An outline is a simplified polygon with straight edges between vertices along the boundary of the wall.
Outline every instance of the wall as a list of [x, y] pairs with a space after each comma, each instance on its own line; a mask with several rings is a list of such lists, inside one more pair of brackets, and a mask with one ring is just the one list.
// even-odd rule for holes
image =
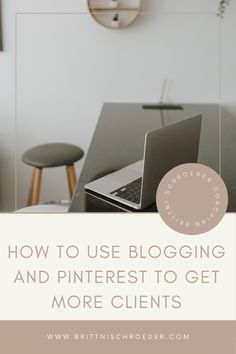
[[[50, 141], [65, 141], [77, 144], [87, 150], [103, 101], [148, 102], [157, 101], [160, 96], [163, 79], [168, 77], [168, 88], [165, 99], [178, 102], [218, 102], [221, 91], [219, 85], [220, 63], [219, 59], [220, 39], [220, 19], [215, 15], [219, 0], [144, 0], [143, 13], [131, 28], [120, 31], [111, 31], [97, 25], [87, 13], [86, 0], [60, 0], [50, 1], [28, 0], [16, 1], [2, 0], [5, 51], [0, 56], [0, 116], [2, 127], [0, 141], [0, 192], [1, 210], [11, 210], [25, 205], [30, 178], [31, 169], [23, 164], [20, 159], [22, 152], [33, 145]], [[64, 169], [45, 170], [42, 188], [42, 201], [68, 198]], [[224, 70], [226, 79], [228, 70], [227, 60], [231, 60], [232, 47], [229, 40], [235, 15], [235, 4], [232, 4], [232, 13], [226, 15], [222, 32], [224, 47]], [[232, 90], [233, 80], [228, 73], [229, 79], [223, 80], [222, 95], [224, 101], [233, 103]], [[17, 54], [16, 67], [17, 84], [15, 87], [15, 49]], [[16, 122], [14, 109], [15, 105], [15, 90], [17, 99]], [[15, 12], [22, 13], [51, 13], [49, 14], [19, 14], [15, 17]], [[76, 167], [79, 175], [83, 163], [78, 163]], [[17, 180], [14, 175], [15, 161], [17, 166]], [[55, 12], [65, 12], [68, 14], [55, 14]], [[15, 21], [17, 40], [15, 44]], [[15, 143], [17, 147], [15, 156]]]

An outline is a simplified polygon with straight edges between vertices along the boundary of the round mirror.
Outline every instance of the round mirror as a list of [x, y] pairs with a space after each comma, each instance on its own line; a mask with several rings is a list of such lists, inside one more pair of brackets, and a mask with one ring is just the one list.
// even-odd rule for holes
[[91, 14], [96, 21], [100, 24], [108, 28], [115, 29], [120, 29], [125, 28], [129, 26], [134, 22], [138, 15], [140, 11], [142, 3], [142, 0], [88, 0], [88, 7]]

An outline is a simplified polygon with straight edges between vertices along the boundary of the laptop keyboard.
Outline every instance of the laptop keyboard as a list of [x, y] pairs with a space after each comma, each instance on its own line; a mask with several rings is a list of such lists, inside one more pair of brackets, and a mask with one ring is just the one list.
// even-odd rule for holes
[[112, 192], [111, 191], [111, 195], [121, 198], [133, 203], [138, 204], [140, 203], [141, 198], [141, 194], [142, 178], [140, 178], [136, 180]]

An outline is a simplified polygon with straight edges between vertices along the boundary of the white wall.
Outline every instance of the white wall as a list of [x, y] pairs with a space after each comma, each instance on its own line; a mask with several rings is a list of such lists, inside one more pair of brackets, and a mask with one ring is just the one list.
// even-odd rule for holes
[[[160, 95], [162, 82], [165, 77], [169, 80], [167, 99], [171, 101], [184, 102], [219, 102], [219, 18], [215, 15], [219, 0], [144, 0], [144, 12], [151, 13], [141, 15], [134, 25], [127, 30], [113, 31], [100, 27], [87, 13], [86, 0], [40, 0], [3, 0], [3, 16], [5, 51], [0, 56], [0, 117], [2, 126], [0, 140], [0, 201], [2, 210], [10, 210], [14, 208], [14, 127], [15, 71], [14, 67], [15, 51], [15, 12], [66, 12], [71, 14], [23, 14], [17, 15], [17, 71], [17, 207], [25, 205], [30, 178], [31, 169], [21, 163], [20, 156], [24, 150], [39, 143], [58, 141], [65, 141], [77, 144], [87, 150], [103, 101], [148, 102], [156, 101]], [[51, 200], [67, 198], [67, 189], [64, 169], [46, 170], [43, 180], [42, 200]], [[231, 14], [227, 14], [223, 26], [223, 41], [228, 36], [232, 38], [232, 28], [236, 13], [235, 4], [231, 3]], [[233, 101], [232, 88], [234, 79], [224, 81], [224, 101]], [[231, 56], [232, 46], [225, 40], [226, 62]], [[78, 163], [77, 169], [79, 175], [82, 164]], [[226, 74], [229, 68], [225, 65]]]

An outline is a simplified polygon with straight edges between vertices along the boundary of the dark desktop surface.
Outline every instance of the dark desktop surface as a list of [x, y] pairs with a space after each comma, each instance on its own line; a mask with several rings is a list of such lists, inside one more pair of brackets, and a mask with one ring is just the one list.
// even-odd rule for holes
[[[144, 140], [146, 132], [152, 130], [201, 114], [203, 118], [200, 141], [198, 162], [207, 165], [217, 172], [221, 174], [227, 186], [229, 195], [229, 204], [228, 211], [236, 211], [236, 169], [234, 161], [236, 149], [236, 118], [223, 108], [220, 115], [219, 105], [215, 104], [187, 104], [181, 105], [183, 109], [175, 106], [171, 109], [164, 107], [166, 109], [161, 109], [157, 106], [152, 106], [139, 104], [119, 103], [105, 103], [99, 119], [89, 148], [79, 182], [70, 207], [68, 212], [135, 212], [135, 210], [94, 194], [85, 192], [84, 185], [96, 179], [142, 159], [143, 159]], [[149, 212], [156, 211], [155, 205], [153, 205], [143, 211]], [[165, 155], [165, 145], [160, 153]]]

